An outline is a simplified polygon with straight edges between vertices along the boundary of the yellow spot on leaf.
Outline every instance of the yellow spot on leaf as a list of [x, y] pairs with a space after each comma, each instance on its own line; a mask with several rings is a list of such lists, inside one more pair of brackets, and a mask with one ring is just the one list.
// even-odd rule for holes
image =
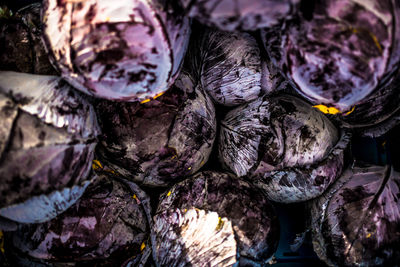
[[153, 99], [155, 99], [163, 95], [165, 92], [162, 92], [158, 94], [153, 97]]
[[146, 245], [144, 242], [141, 244], [140, 250], [143, 251], [145, 249]]
[[[375, 35], [371, 32], [367, 30], [368, 33], [372, 39], [375, 45], [378, 49], [381, 54], [382, 52], [382, 48], [376, 36], [377, 35]], [[351, 27], [350, 30], [351, 30], [353, 34], [357, 34], [363, 32], [365, 32], [365, 30], [361, 29], [359, 30], [356, 28]]]
[[171, 150], [173, 151], [171, 152], [175, 155], [173, 156], [178, 156], [178, 155], [177, 151], [175, 147], [168, 146], [167, 148]]
[[371, 32], [369, 32], [369, 34], [373, 40], [377, 48], [379, 49], [380, 53], [382, 53], [382, 48], [376, 36]]
[[92, 163], [92, 168], [95, 170], [102, 169], [103, 167], [101, 163], [99, 163], [101, 162], [97, 160], [93, 160]]
[[186, 207], [184, 210], [185, 214], [187, 211]]
[[218, 223], [216, 227], [216, 231], [218, 231], [223, 228], [224, 223], [221, 218], [222, 217], [218, 217]]
[[174, 159], [178, 156], [175, 155], [170, 158], [173, 159]]
[[132, 197], [132, 198], [136, 200], [137, 204], [141, 204], [141, 202], [137, 197], [135, 193]]
[[368, 238], [369, 238], [373, 235], [370, 233], [369, 233], [365, 236]]
[[386, 143], [386, 139], [382, 144], [382, 147], [385, 147]]
[[193, 167], [189, 167], [188, 170], [191, 170], [192, 168]]
[[203, 159], [200, 164], [200, 166], [202, 166], [206, 163], [205, 162]]
[[337, 108], [333, 107], [328, 107], [324, 105], [316, 105], [312, 107], [316, 108], [322, 112], [326, 114], [336, 114], [340, 112]]
[[2, 231], [0, 231], [0, 252], [4, 254], [5, 253], [4, 248], [4, 236]]
[[167, 197], [171, 195], [173, 193], [170, 191], [167, 193]]
[[355, 106], [353, 106], [351, 110], [345, 113], [344, 116], [346, 116], [350, 114], [355, 110]]
[[111, 169], [103, 169], [104, 171], [112, 174], [117, 176], [120, 174]]
[[153, 100], [163, 95], [165, 92], [162, 92], [157, 94], [153, 97], [148, 99], [146, 99], [140, 102], [142, 104], [149, 102], [153, 99]]
[[146, 99], [142, 101], [141, 100], [140, 104], [143, 104], [151, 101], [151, 99]]

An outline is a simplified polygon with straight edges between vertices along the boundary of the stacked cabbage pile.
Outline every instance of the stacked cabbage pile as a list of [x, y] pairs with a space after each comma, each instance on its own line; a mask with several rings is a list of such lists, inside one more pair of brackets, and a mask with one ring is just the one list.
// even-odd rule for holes
[[307, 203], [314, 248], [319, 258], [330, 266], [396, 266], [400, 260], [400, 174], [390, 167], [355, 164], [351, 151], [352, 135], [376, 137], [384, 135], [400, 122], [400, 3], [396, 0], [314, 0], [221, 0], [166, 1], [162, 0], [44, 0], [13, 12], [6, 7], [0, 8], [0, 265], [12, 266], [255, 266], [274, 264], [281, 229], [276, 208], [277, 203]]

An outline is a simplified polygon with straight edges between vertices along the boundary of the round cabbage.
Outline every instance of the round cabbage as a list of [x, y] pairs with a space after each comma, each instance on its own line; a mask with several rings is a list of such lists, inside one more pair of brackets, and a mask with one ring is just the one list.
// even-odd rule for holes
[[330, 266], [397, 266], [400, 261], [400, 253], [398, 249], [400, 245], [400, 174], [388, 166], [387, 167], [358, 164], [346, 170], [338, 181], [322, 196], [313, 202], [311, 206], [313, 237], [313, 245], [318, 256]]
[[395, 0], [370, 1], [350, 0], [320, 0], [308, 2], [304, 0], [297, 17], [271, 29], [264, 31], [262, 35], [266, 47], [270, 55], [278, 66], [291, 81], [303, 96], [315, 103], [334, 107], [341, 112], [346, 112], [376, 89], [379, 84], [387, 79], [397, 68], [400, 57], [400, 2]]
[[167, 90], [178, 74], [190, 34], [190, 25], [189, 20], [176, 10], [171, 1], [145, 0], [123, 0], [119, 1], [105, 0], [69, 1], [44, 0], [44, 38], [54, 64], [60, 71], [62, 76], [76, 88], [86, 93], [102, 98], [113, 100], [133, 101], [142, 100], [155, 96]]
[[40, 224], [20, 225], [17, 231], [8, 233], [6, 245], [7, 254], [13, 262], [18, 265], [22, 264], [27, 266], [29, 262], [48, 266], [107, 266], [115, 266], [130, 262], [132, 266], [140, 262], [145, 262], [149, 254], [145, 249], [151, 247], [148, 240], [150, 227], [148, 221], [149, 208], [147, 196], [139, 187], [130, 185], [119, 179], [106, 171], [101, 171], [94, 175], [94, 181], [79, 200], [65, 212], [50, 221]]
[[211, 100], [199, 86], [195, 87], [189, 76], [182, 73], [174, 86], [163, 95], [156, 99], [142, 104], [136, 103], [120, 103], [104, 101], [97, 104], [96, 108], [103, 133], [99, 147], [99, 154], [109, 165], [120, 173], [140, 184], [148, 186], [165, 186], [178, 179], [194, 173], [206, 163], [211, 152], [216, 133], [216, 123], [214, 106]]
[[230, 111], [221, 122], [221, 129], [219, 139], [219, 156], [222, 163], [239, 177], [247, 176], [254, 184], [263, 189], [270, 199], [279, 202], [296, 202], [308, 200], [322, 194], [327, 187], [340, 175], [343, 165], [344, 151], [349, 141], [349, 136], [345, 131], [340, 131], [320, 112], [299, 98], [285, 94], [268, 97], [266, 96]]
[[267, 263], [276, 249], [279, 238], [279, 223], [272, 205], [259, 190], [243, 180], [235, 177], [232, 174], [206, 171], [175, 185], [161, 196], [160, 202], [154, 217], [154, 235], [152, 239], [153, 249], [153, 256], [158, 266], [214, 266], [218, 265], [225, 266], [230, 266], [238, 262], [240, 266], [257, 266]]
[[74, 203], [83, 193], [89, 182], [86, 178], [90, 170], [99, 131], [95, 111], [88, 101], [62, 80], [58, 77], [10, 72], [0, 72], [0, 216], [23, 223], [32, 223], [45, 221], [55, 217]]
[[227, 106], [233, 106], [245, 103], [255, 99], [262, 95], [275, 91], [286, 83], [285, 81], [272, 64], [268, 61], [261, 60], [260, 51], [256, 39], [248, 33], [232, 33], [220, 31], [213, 29], [200, 30], [200, 36], [193, 36], [189, 50], [188, 60], [195, 62], [190, 64], [193, 71], [198, 77], [204, 89], [211, 97], [215, 103]]

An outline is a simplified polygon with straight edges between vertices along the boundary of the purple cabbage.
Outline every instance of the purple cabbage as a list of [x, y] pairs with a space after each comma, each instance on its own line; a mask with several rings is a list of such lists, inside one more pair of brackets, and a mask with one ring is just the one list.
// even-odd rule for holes
[[241, 266], [258, 266], [266, 263], [276, 250], [279, 238], [279, 223], [272, 205], [259, 190], [243, 180], [235, 177], [231, 174], [206, 171], [175, 185], [161, 196], [160, 202], [154, 218], [153, 257], [156, 262], [157, 266], [230, 266], [236, 262]]
[[343, 127], [350, 128], [360, 133], [365, 136], [374, 137], [381, 136], [400, 123], [400, 114], [399, 110], [400, 108], [399, 104], [400, 100], [400, 68], [388, 81], [385, 85], [380, 86], [376, 91], [358, 103], [350, 114], [343, 115], [338, 117]]
[[195, 87], [190, 77], [182, 73], [174, 86], [163, 95], [156, 99], [143, 104], [135, 103], [119, 103], [104, 101], [97, 104], [96, 108], [103, 134], [99, 147], [99, 155], [115, 170], [138, 183], [148, 186], [165, 186], [178, 179], [194, 173], [206, 163], [211, 152], [216, 133], [216, 123], [214, 107], [210, 99], [199, 86]]
[[346, 170], [338, 181], [322, 196], [313, 202], [311, 210], [314, 248], [320, 258], [331, 266], [397, 266], [400, 261], [400, 253], [398, 249], [400, 245], [400, 174], [389, 167], [373, 166], [359, 164]]
[[[189, 52], [188, 60], [196, 62], [190, 64], [194, 74], [196, 73], [204, 89], [218, 105], [233, 106], [251, 101], [268, 92], [269, 93], [276, 90], [285, 83], [283, 78], [269, 61], [262, 61], [259, 48], [257, 42], [254, 37], [247, 33], [231, 33], [220, 31], [213, 29], [205, 29], [199, 36], [193, 36], [189, 49], [194, 50]], [[193, 61], [192, 57], [196, 57]]]
[[255, 39], [249, 33], [229, 33], [217, 31], [210, 31], [202, 37], [206, 40], [203, 47], [205, 56], [203, 58], [203, 67], [201, 75], [201, 82], [204, 89], [213, 99], [216, 103], [229, 106], [233, 106], [247, 102], [257, 98], [262, 93], [261, 84], [261, 66], [260, 52]]
[[239, 177], [247, 176], [254, 184], [263, 189], [269, 198], [275, 201], [284, 203], [304, 201], [319, 196], [340, 175], [343, 165], [344, 153], [349, 141], [349, 134], [339, 130], [320, 112], [312, 107], [307, 103], [293, 96], [287, 95], [264, 97], [230, 111], [222, 121], [219, 143], [219, 156], [222, 163]]
[[9, 219], [25, 223], [43, 222], [56, 216], [73, 204], [83, 193], [89, 182], [86, 178], [90, 170], [99, 131], [94, 109], [88, 101], [58, 77], [10, 72], [0, 72], [0, 181], [0, 215]]
[[171, 1], [147, 0], [129, 0], [117, 1], [107, 0], [71, 1], [44, 0], [44, 35], [47, 47], [52, 57], [53, 62], [58, 68], [65, 79], [75, 87], [84, 92], [98, 97], [113, 100], [134, 101], [147, 99], [156, 96], [168, 89], [178, 75], [182, 60], [189, 40], [190, 26], [189, 19], [183, 16], [176, 8]]
[[149, 201], [145, 193], [136, 185], [122, 180], [106, 171], [100, 171], [94, 178], [94, 182], [89, 186], [83, 196], [65, 212], [50, 221], [40, 224], [20, 225], [16, 232], [7, 233], [5, 250], [10, 257], [10, 261], [19, 266], [31, 266], [35, 264], [47, 266], [118, 266], [129, 263], [133, 266], [144, 263], [150, 254], [149, 229]]
[[[37, 74], [53, 75], [57, 74], [55, 70], [50, 63], [41, 38], [42, 36], [42, 27], [40, 19], [41, 6], [40, 3], [35, 3], [21, 9], [14, 15], [9, 14], [8, 16], [0, 17], [0, 69], [5, 70], [14, 71]], [[2, 11], [7, 13], [7, 8]]]
[[214, 26], [225, 31], [234, 31], [238, 30], [253, 31], [261, 28], [273, 26], [286, 18], [290, 17], [296, 9], [297, 4], [300, 0], [234, 0], [236, 1], [226, 0], [221, 1], [215, 0], [180, 0], [181, 3], [185, 10], [185, 13], [194, 18], [198, 19], [200, 22], [210, 26]]
[[278, 66], [293, 83], [302, 95], [315, 103], [332, 106], [342, 112], [348, 111], [372, 92], [396, 70], [400, 57], [400, 3], [394, 0], [372, 1], [344, 0], [315, 1], [303, 1], [297, 17], [278, 26], [273, 29], [264, 31], [262, 35], [267, 50]]

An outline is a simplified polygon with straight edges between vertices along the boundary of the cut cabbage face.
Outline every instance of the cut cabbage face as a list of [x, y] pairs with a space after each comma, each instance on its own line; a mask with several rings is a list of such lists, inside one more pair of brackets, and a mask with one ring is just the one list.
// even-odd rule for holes
[[94, 96], [111, 100], [132, 101], [140, 101], [157, 95], [167, 90], [174, 81], [179, 71], [190, 34], [190, 23], [188, 18], [182, 16], [181, 12], [176, 12], [175, 7], [162, 1], [132, 0], [114, 1], [108, 0], [68, 1], [45, 0], [44, 5], [44, 38], [54, 64], [58, 67], [63, 77], [77, 89]]
[[400, 3], [394, 0], [376, 1], [342, 0], [338, 1], [304, 1], [304, 6], [296, 18], [263, 33], [264, 43], [270, 55], [279, 67], [293, 83], [301, 94], [316, 104], [322, 104], [335, 107], [342, 112], [346, 112], [372, 92], [396, 70], [400, 57]]

